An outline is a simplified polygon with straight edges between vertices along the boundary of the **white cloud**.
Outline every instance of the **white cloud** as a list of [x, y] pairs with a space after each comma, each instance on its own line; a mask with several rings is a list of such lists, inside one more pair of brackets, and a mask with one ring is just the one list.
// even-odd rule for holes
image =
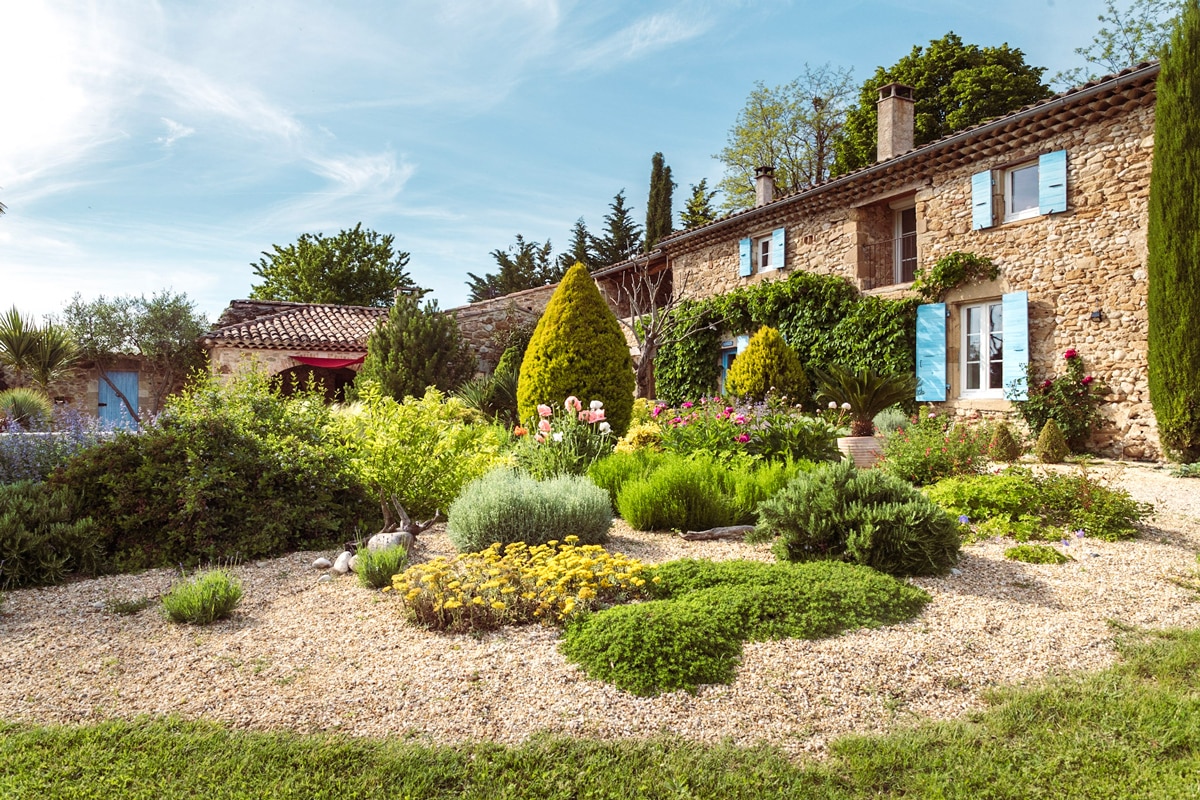
[[577, 69], [610, 66], [618, 63], [635, 60], [654, 52], [700, 36], [711, 27], [711, 23], [703, 15], [668, 12], [642, 18], [594, 44], [581, 50], [572, 60], [572, 66]]
[[167, 129], [166, 134], [155, 139], [155, 141], [166, 148], [170, 148], [176, 141], [191, 136], [195, 133], [195, 129], [184, 125], [166, 117], [160, 118]]

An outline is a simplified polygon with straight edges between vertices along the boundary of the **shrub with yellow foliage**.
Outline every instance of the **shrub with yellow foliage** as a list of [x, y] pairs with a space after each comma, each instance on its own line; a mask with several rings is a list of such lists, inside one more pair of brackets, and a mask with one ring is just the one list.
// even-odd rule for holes
[[491, 630], [504, 626], [539, 622], [548, 625], [562, 624], [578, 613], [647, 596], [645, 579], [641, 576], [644, 566], [640, 561], [621, 554], [610, 554], [598, 545], [578, 545], [578, 537], [569, 536], [561, 543], [555, 541], [532, 547], [520, 542], [501, 547], [498, 543], [481, 552], [438, 558], [412, 566], [393, 579], [393, 588], [403, 602], [408, 619], [430, 629], [455, 633]]

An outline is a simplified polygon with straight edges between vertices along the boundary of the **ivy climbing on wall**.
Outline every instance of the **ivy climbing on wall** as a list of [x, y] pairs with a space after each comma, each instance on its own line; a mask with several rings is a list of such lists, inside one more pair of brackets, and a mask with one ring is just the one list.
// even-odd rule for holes
[[798, 271], [785, 280], [763, 282], [708, 299], [682, 304], [675, 312], [678, 324], [703, 330], [659, 349], [655, 360], [656, 398], [674, 404], [715, 393], [720, 369], [721, 333], [750, 333], [765, 325], [778, 328], [787, 343], [795, 350], [811, 382], [813, 369], [837, 365], [856, 370], [866, 368], [882, 373], [914, 374], [916, 298], [897, 300], [862, 295], [846, 279]]

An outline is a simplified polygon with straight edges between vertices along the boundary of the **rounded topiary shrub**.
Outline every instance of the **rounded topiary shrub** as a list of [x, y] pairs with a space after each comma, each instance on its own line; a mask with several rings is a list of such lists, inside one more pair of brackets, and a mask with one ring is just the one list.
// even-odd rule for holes
[[672, 601], [652, 601], [640, 604], [619, 606], [582, 617], [567, 628], [560, 647], [566, 657], [581, 666], [589, 677], [608, 682], [637, 695], [648, 696], [680, 689], [695, 691], [700, 684], [732, 682], [742, 651], [742, 641], [728, 623], [715, 618], [707, 610]]
[[612, 515], [608, 494], [585, 477], [570, 475], [539, 481], [524, 473], [508, 469], [497, 469], [468, 484], [448, 510], [447, 535], [461, 552], [478, 552], [495, 543], [506, 544], [522, 541], [532, 546], [555, 540], [562, 541], [569, 535], [577, 535], [580, 544], [600, 544], [606, 541]]
[[617, 436], [623, 435], [630, 425], [635, 381], [631, 356], [618, 322], [584, 266], [578, 262], [567, 273], [552, 296], [537, 325], [521, 365], [518, 387], [518, 411], [522, 421], [534, 420], [538, 404], [561, 408], [566, 398], [574, 395], [586, 405], [595, 399], [603, 402], [607, 420]]
[[995, 428], [993, 435], [989, 444], [988, 453], [992, 460], [1010, 463], [1019, 460], [1021, 453], [1021, 447], [1012, 431], [1011, 427], [1007, 422], [1001, 421]]
[[803, 404], [810, 403], [810, 388], [798, 356], [786, 343], [777, 329], [764, 326], [750, 340], [745, 350], [736, 357], [729, 369], [726, 379], [726, 392], [731, 395], [761, 400], [772, 390]]
[[802, 561], [829, 559], [861, 564], [896, 576], [943, 574], [957, 561], [961, 549], [957, 521], [907, 482], [877, 470], [858, 470], [848, 461], [800, 474], [773, 497], [758, 506], [758, 525], [748, 541], [776, 540], [774, 551], [779, 560]]

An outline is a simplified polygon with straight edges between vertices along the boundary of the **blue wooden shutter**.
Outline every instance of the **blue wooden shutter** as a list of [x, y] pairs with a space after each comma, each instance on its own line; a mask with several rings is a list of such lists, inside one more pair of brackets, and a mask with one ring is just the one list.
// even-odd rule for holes
[[991, 227], [994, 221], [992, 195], [992, 175], [990, 171], [972, 174], [971, 184], [972, 192], [972, 228], [976, 230]]
[[1061, 150], [1039, 156], [1038, 169], [1039, 193], [1039, 214], [1046, 214], [1067, 211], [1067, 189], [1066, 150]]
[[785, 265], [785, 249], [786, 233], [784, 228], [779, 228], [772, 231], [772, 247], [771, 251], [772, 267], [775, 269], [782, 269]]
[[917, 309], [916, 342], [916, 371], [918, 380], [916, 399], [924, 402], [945, 401], [947, 396], [947, 362], [946, 305], [943, 303], [919, 305]]
[[101, 376], [98, 383], [98, 415], [101, 421], [110, 426], [138, 429], [138, 422], [136, 416], [138, 409], [139, 372], [133, 371], [114, 371], [104, 372], [118, 390], [127, 397], [133, 408], [134, 416], [130, 417], [130, 412], [118, 395]]
[[742, 238], [739, 243], [739, 276], [746, 277], [752, 274], [751, 260], [752, 242], [750, 238]]
[[1028, 348], [1028, 295], [1026, 291], [1003, 294], [1002, 301], [1003, 346], [1003, 384], [1006, 397], [1011, 400], [1028, 400], [1026, 381], [1026, 367], [1029, 361]]

